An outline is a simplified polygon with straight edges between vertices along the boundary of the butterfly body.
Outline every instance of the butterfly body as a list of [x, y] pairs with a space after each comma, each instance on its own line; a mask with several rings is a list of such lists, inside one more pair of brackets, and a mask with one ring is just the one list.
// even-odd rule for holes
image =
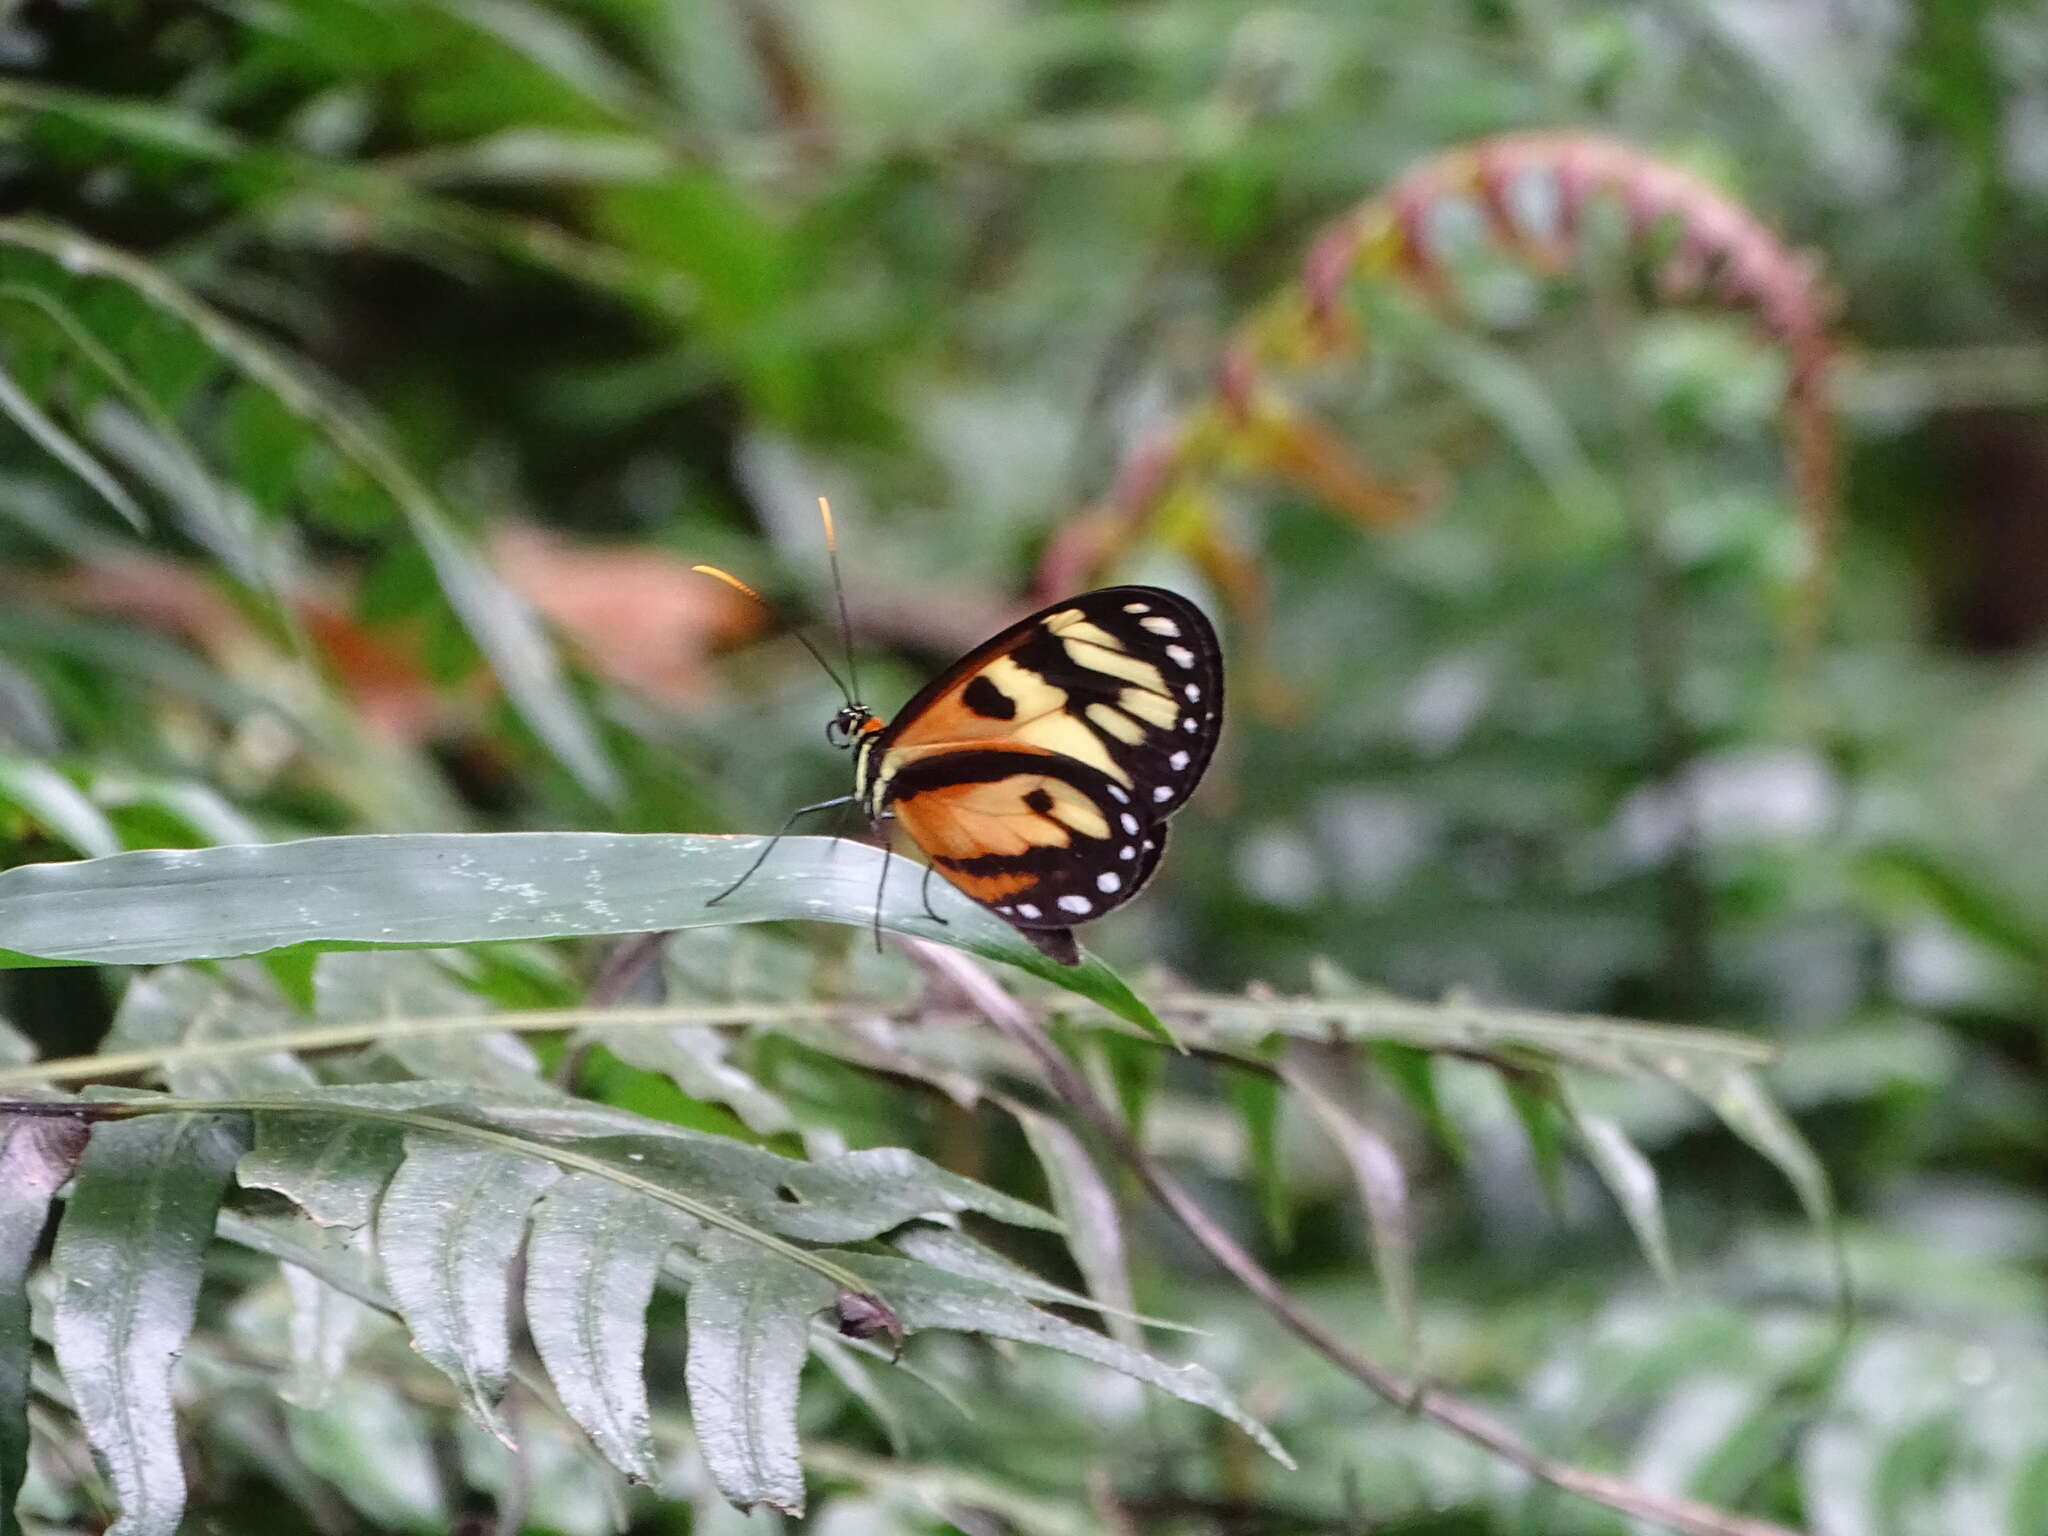
[[1165, 846], [1165, 822], [1195, 788], [1212, 754], [1220, 728], [1223, 684], [1220, 648], [1207, 618], [1182, 596], [1154, 587], [1118, 585], [1056, 603], [1003, 631], [937, 676], [890, 722], [853, 703], [833, 721], [833, 738], [855, 750], [854, 798], [877, 828], [892, 819], [949, 882], [1011, 924], [1054, 959], [1078, 963], [1071, 927], [1122, 905], [1148, 880]]

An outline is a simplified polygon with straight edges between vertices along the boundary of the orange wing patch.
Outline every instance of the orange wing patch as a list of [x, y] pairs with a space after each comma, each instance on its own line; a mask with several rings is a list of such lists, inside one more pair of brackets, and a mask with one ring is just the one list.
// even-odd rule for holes
[[[892, 806], [903, 830], [951, 877], [946, 862], [991, 857], [1021, 857], [1038, 848], [1068, 849], [1079, 838], [1101, 840], [1110, 837], [1109, 824], [1093, 800], [1072, 785], [1048, 774], [1014, 773], [998, 779], [946, 785], [906, 795]], [[979, 900], [994, 899], [974, 891]]]

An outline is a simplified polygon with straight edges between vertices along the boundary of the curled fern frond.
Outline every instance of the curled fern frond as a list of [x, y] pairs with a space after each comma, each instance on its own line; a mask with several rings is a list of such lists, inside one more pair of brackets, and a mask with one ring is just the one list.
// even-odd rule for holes
[[[1045, 593], [1072, 590], [1148, 534], [1181, 544], [1229, 597], [1254, 580], [1247, 560], [1220, 546], [1207, 485], [1220, 470], [1245, 470], [1290, 484], [1369, 530], [1398, 528], [1425, 512], [1435, 497], [1427, 483], [1395, 483], [1366, 466], [1283, 389], [1280, 377], [1369, 352], [1371, 340], [1357, 300], [1376, 286], [1451, 309], [1450, 262], [1477, 249], [1550, 277], [1567, 272], [1586, 245], [1591, 211], [1609, 204], [1620, 214], [1628, 254], [1648, 268], [1650, 294], [1661, 306], [1703, 302], [1750, 315], [1789, 364], [1783, 414], [1789, 473], [1805, 532], [1804, 590], [1795, 620], [1795, 640], [1804, 645], [1819, 622], [1831, 549], [1839, 459], [1829, 397], [1829, 305], [1814, 262], [1793, 249], [1742, 203], [1694, 173], [1640, 149], [1592, 134], [1560, 132], [1504, 135], [1461, 145], [1415, 164], [1386, 189], [1337, 220], [1312, 242], [1296, 281], [1251, 317], [1224, 349], [1205, 399], [1130, 449], [1101, 504], [1063, 529], [1038, 568], [1037, 587]], [[1459, 207], [1476, 211], [1476, 221], [1454, 217]]]

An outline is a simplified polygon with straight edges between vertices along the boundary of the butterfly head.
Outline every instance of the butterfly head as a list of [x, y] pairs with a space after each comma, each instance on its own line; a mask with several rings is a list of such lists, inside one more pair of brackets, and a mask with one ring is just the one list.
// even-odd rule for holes
[[856, 702], [848, 702], [826, 725], [826, 738], [830, 744], [841, 749], [849, 748], [863, 734], [880, 728], [881, 722], [867, 706]]

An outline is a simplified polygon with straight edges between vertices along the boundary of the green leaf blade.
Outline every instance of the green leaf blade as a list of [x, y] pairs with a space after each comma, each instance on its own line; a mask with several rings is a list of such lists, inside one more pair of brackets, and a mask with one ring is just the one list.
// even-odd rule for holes
[[26, 1283], [55, 1192], [68, 1177], [86, 1146], [87, 1128], [74, 1122], [20, 1118], [0, 1125], [0, 1536], [13, 1536], [19, 1528], [14, 1510], [27, 1472], [29, 1443], [28, 1412], [31, 1365], [35, 1348]]
[[1110, 1334], [1129, 1349], [1143, 1348], [1142, 1330], [1134, 1320], [1136, 1305], [1129, 1275], [1122, 1220], [1113, 1193], [1078, 1137], [1062, 1122], [1018, 1103], [1006, 1106], [1018, 1121], [1046, 1178], [1055, 1210], [1067, 1229], [1069, 1246], [1092, 1298], [1104, 1307]]
[[[256, 954], [289, 948], [397, 948], [607, 935], [798, 918], [870, 927], [882, 851], [828, 838], [786, 838], [761, 871], [717, 907], [706, 904], [745, 872], [763, 843], [759, 838], [651, 834], [535, 833], [364, 835], [187, 850], [152, 850], [63, 864], [27, 865], [0, 874], [0, 963], [156, 964]], [[1119, 1017], [1170, 1040], [1164, 1026], [1117, 975], [1092, 957], [1066, 968], [1041, 955], [1013, 929], [941, 881], [930, 892], [942, 923], [925, 915], [913, 866], [899, 861], [882, 909], [881, 926], [1018, 967], [1092, 1001]]]
[[511, 1267], [525, 1238], [528, 1216], [535, 1202], [559, 1176], [557, 1169], [538, 1158], [452, 1144], [431, 1135], [408, 1135], [406, 1156], [380, 1201], [376, 1226], [377, 1249], [387, 1283], [413, 1336], [415, 1349], [461, 1388], [465, 1405], [479, 1423], [509, 1444], [512, 1438], [497, 1410], [512, 1368], [509, 1314]]
[[1590, 1110], [1568, 1088], [1563, 1100], [1570, 1122], [1596, 1172], [1612, 1193], [1645, 1256], [1662, 1283], [1675, 1286], [1677, 1275], [1661, 1197], [1659, 1177], [1650, 1161], [1613, 1119]]
[[870, 1284], [876, 1293], [886, 1297], [907, 1333], [929, 1328], [975, 1333], [1050, 1347], [1113, 1369], [1231, 1421], [1280, 1464], [1291, 1469], [1295, 1464], [1269, 1431], [1240, 1407], [1211, 1372], [1197, 1365], [1171, 1366], [1153, 1356], [1045, 1312], [1018, 1297], [985, 1282], [909, 1260], [877, 1255], [840, 1252], [831, 1256]]
[[186, 1490], [171, 1395], [172, 1369], [193, 1324], [205, 1246], [212, 1236], [218, 1205], [246, 1138], [215, 1117], [167, 1115], [99, 1127], [86, 1151], [56, 1242], [51, 1266], [61, 1282], [55, 1312], [56, 1355], [88, 1438], [106, 1469], [122, 1511], [109, 1536], [175, 1536], [183, 1517]]
[[657, 1473], [643, 1363], [647, 1330], [646, 1313], [666, 1251], [698, 1228], [694, 1222], [652, 1201], [588, 1175], [572, 1174], [551, 1189], [535, 1207], [528, 1256], [525, 1304], [529, 1331], [563, 1405], [609, 1461], [629, 1478], [651, 1482]]
[[1350, 1173], [1366, 1215], [1374, 1265], [1386, 1304], [1411, 1361], [1419, 1360], [1421, 1327], [1407, 1174], [1392, 1142], [1321, 1090], [1305, 1067], [1291, 1062], [1283, 1069], [1285, 1081], [1336, 1145]]
[[725, 1498], [745, 1510], [763, 1506], [793, 1516], [803, 1513], [805, 1498], [796, 1415], [799, 1377], [809, 1351], [810, 1319], [834, 1300], [834, 1289], [819, 1277], [793, 1265], [722, 1241], [707, 1246], [708, 1261], [692, 1282], [687, 1303], [688, 1330], [687, 1389], [701, 1452]]

